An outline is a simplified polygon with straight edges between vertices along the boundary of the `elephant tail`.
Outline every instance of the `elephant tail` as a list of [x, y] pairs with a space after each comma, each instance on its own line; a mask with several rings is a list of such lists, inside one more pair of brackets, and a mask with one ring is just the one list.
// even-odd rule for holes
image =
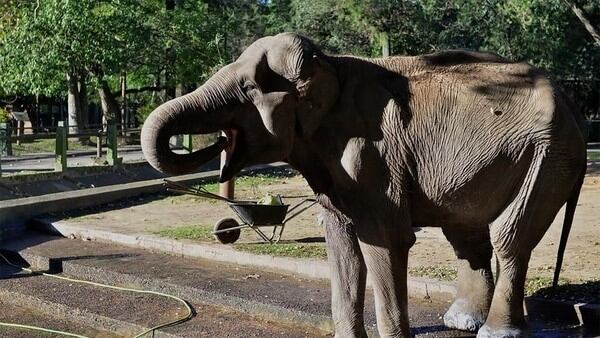
[[569, 234], [571, 229], [575, 211], [583, 182], [585, 174], [585, 169], [581, 174], [577, 182], [577, 184], [574, 188], [566, 203], [565, 217], [564, 219], [562, 231], [560, 239], [552, 286], [554, 289], [558, 284], [561, 269], [565, 250]]

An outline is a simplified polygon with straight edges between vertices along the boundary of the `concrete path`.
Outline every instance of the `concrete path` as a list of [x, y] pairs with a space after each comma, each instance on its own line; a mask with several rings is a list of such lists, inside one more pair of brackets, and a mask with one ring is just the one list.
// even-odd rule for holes
[[[13, 323], [27, 325], [33, 325], [68, 332], [77, 332], [83, 335], [92, 337], [113, 338], [117, 338], [117, 335], [106, 331], [102, 331], [89, 327], [61, 318], [52, 317], [34, 308], [28, 308], [23, 306], [23, 304], [13, 305], [0, 300], [0, 322]], [[0, 327], [0, 336], [14, 338], [43, 337], [41, 333], [37, 334], [27, 330], [12, 328]]]
[[[171, 293], [184, 298], [193, 305], [198, 315], [190, 322], [170, 328], [161, 333], [165, 337], [179, 336], [184, 337], [207, 336], [223, 337], [252, 336], [274, 336], [307, 337], [324, 336], [331, 332], [329, 287], [327, 281], [249, 267], [154, 253], [139, 249], [108, 244], [28, 234], [27, 240], [6, 242], [0, 247], [21, 253], [21, 257], [38, 269], [60, 271], [62, 275], [75, 276], [89, 280]], [[121, 293], [80, 286], [43, 277], [22, 277], [0, 280], [0, 300], [15, 305], [34, 307], [43, 312], [57, 309], [82, 325], [105, 331], [126, 333], [172, 316], [181, 310], [175, 303], [161, 299], [125, 295]], [[416, 337], [472, 337], [473, 335], [444, 328], [440, 317], [449, 305], [450, 298], [439, 295], [431, 298], [413, 297], [409, 299], [411, 326]], [[581, 337], [586, 334], [577, 329], [565, 330], [548, 323], [541, 326], [538, 320], [530, 320], [534, 337]], [[370, 333], [375, 331], [372, 298], [368, 291], [366, 309], [366, 324]]]

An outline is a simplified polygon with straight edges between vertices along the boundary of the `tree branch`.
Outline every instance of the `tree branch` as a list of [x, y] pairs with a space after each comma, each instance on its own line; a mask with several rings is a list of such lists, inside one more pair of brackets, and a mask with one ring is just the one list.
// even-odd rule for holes
[[128, 94], [133, 94], [148, 91], [159, 91], [164, 89], [163, 87], [157, 86], [146, 86], [144, 87], [127, 89], [126, 92]]
[[565, 2], [570, 8], [584, 26], [586, 30], [590, 33], [596, 44], [596, 45], [600, 46], [600, 34], [596, 28], [592, 25], [583, 9], [579, 8], [575, 2], [571, 0], [564, 0]]

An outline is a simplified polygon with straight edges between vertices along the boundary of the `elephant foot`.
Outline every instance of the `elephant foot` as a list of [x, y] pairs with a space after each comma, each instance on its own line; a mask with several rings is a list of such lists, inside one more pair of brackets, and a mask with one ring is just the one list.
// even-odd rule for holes
[[487, 325], [483, 325], [479, 330], [477, 334], [477, 338], [525, 338], [530, 336], [527, 331], [518, 328], [512, 327], [506, 327], [495, 329]]
[[334, 336], [334, 338], [367, 338], [368, 336], [364, 328], [357, 329], [351, 330], [345, 330], [343, 331], [336, 328]]
[[475, 311], [471, 310], [468, 302], [463, 299], [456, 299], [454, 302], [446, 313], [445, 313], [443, 318], [445, 326], [456, 329], [466, 331], [475, 332], [484, 325], [486, 319], [484, 314], [480, 311]]

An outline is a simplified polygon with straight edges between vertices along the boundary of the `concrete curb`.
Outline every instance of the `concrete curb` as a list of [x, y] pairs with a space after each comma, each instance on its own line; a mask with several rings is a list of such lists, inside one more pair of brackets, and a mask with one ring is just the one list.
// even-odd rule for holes
[[[0, 208], [0, 225], [4, 227], [21, 223], [36, 216], [48, 213], [84, 208], [103, 204], [144, 194], [164, 192], [163, 178], [148, 180], [116, 185], [99, 187], [35, 196], [2, 201]], [[216, 180], [220, 174], [219, 169], [200, 173], [170, 177], [172, 181], [187, 185], [195, 183], [201, 180]], [[244, 171], [276, 168], [287, 166], [287, 164], [278, 163], [275, 164], [250, 168]]]
[[[128, 335], [134, 332], [141, 332], [150, 328], [139, 325], [115, 319], [100, 315], [84, 310], [70, 307], [65, 305], [52, 302], [16, 292], [11, 292], [0, 290], [0, 298], [9, 305], [34, 309], [39, 312], [52, 318], [63, 319], [67, 319], [71, 322], [84, 326], [91, 327], [102, 331], [113, 332], [123, 335]], [[154, 332], [154, 337], [175, 338], [179, 338], [179, 336], [158, 330]]]
[[[185, 241], [168, 239], [152, 235], [140, 234], [123, 234], [83, 227], [79, 224], [62, 221], [53, 223], [41, 221], [37, 226], [44, 230], [66, 237], [73, 237], [134, 247], [158, 251], [178, 256], [205, 259], [248, 266], [254, 266], [274, 271], [282, 271], [306, 276], [312, 278], [329, 279], [329, 267], [326, 261], [310, 259], [298, 259], [265, 255], [258, 255], [235, 250], [228, 246], [194, 243]], [[456, 294], [456, 285], [452, 283], [417, 277], [411, 277], [408, 281], [408, 290], [411, 295], [429, 297], [437, 293], [443, 293]]]
[[[154, 193], [164, 190], [163, 183], [163, 179], [150, 180], [116, 185], [49, 194], [3, 201], [2, 206], [0, 206], [0, 224], [18, 223], [42, 214], [88, 207], [108, 203], [116, 200], [128, 198], [143, 194]], [[219, 171], [205, 172], [187, 175], [172, 177], [169, 179], [184, 184], [191, 184], [203, 179], [215, 179], [219, 177]]]

